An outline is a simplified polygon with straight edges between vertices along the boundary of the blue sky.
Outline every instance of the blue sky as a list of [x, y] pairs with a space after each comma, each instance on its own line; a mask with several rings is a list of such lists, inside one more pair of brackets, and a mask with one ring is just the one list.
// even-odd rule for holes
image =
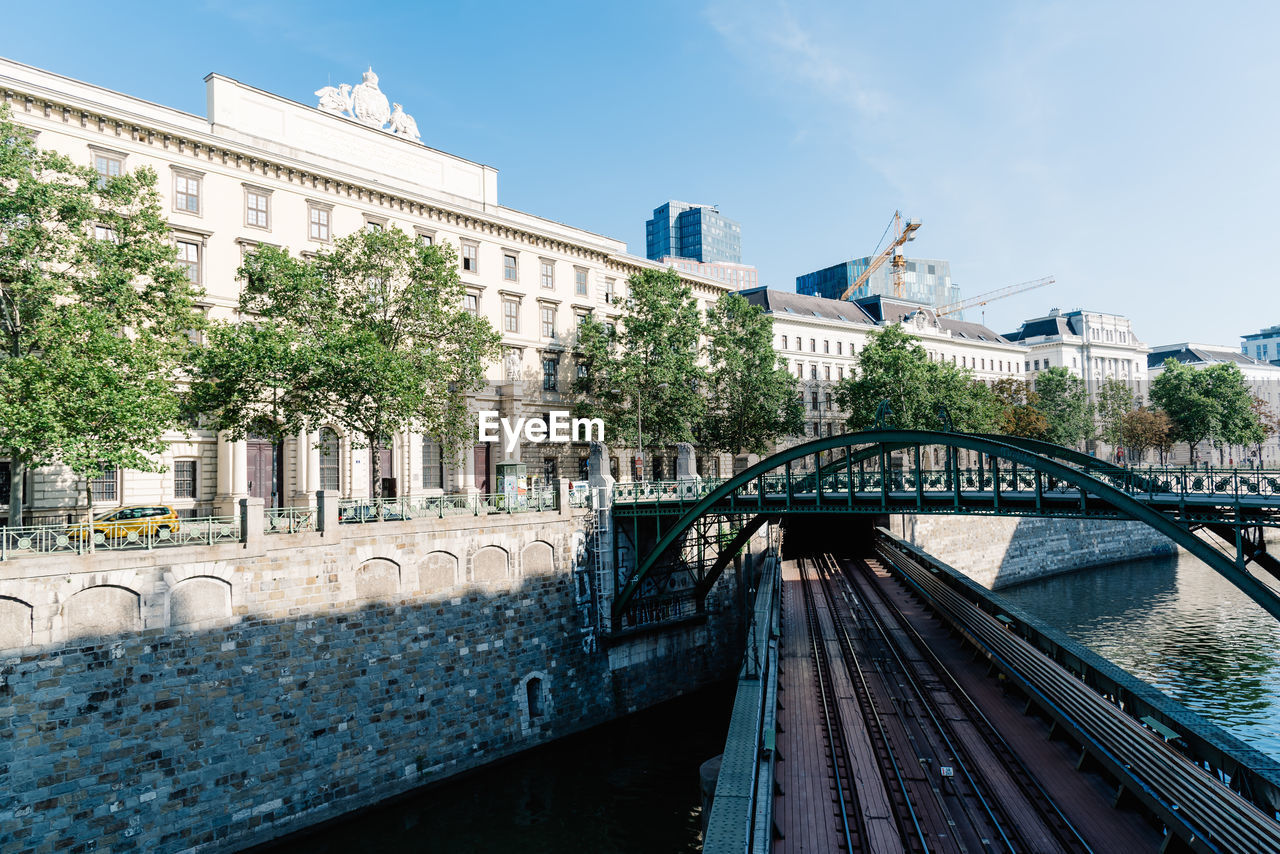
[[759, 266], [765, 284], [790, 291], [799, 274], [871, 251], [896, 207], [924, 222], [912, 253], [946, 259], [967, 295], [1053, 273], [1057, 285], [986, 306], [985, 322], [1002, 333], [1053, 307], [1117, 312], [1133, 317], [1138, 336], [1151, 345], [1187, 340], [1238, 345], [1240, 334], [1280, 322], [1280, 279], [1273, 251], [1280, 194], [1280, 54], [1274, 47], [1280, 4], [1099, 3], [793, 2], [497, 3], [129, 3], [130, 14], [105, 14], [111, 5], [59, 2], [6, 7], [0, 55], [193, 112], [204, 114], [203, 76], [212, 70], [309, 104], [321, 84], [350, 81], [372, 63], [385, 91], [415, 117], [427, 145], [499, 168], [502, 203], [624, 240], [643, 255], [644, 221], [667, 198], [715, 204], [743, 225], [744, 260]]

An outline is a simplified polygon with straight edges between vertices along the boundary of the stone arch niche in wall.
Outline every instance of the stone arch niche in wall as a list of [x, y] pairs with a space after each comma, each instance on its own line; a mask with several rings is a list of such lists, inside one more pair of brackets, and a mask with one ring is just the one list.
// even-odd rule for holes
[[486, 546], [477, 551], [472, 560], [472, 582], [485, 582], [503, 580], [508, 579], [510, 572], [509, 554], [499, 546]]
[[123, 587], [102, 585], [89, 587], [73, 595], [66, 603], [63, 610], [66, 636], [72, 638], [119, 634], [141, 630], [140, 597], [135, 591]]
[[522, 575], [549, 574], [554, 571], [554, 551], [552, 546], [544, 541], [534, 541], [524, 548], [521, 555]]
[[363, 601], [375, 600], [380, 601], [393, 601], [399, 598], [400, 580], [400, 566], [393, 561], [382, 558], [373, 558], [366, 561], [355, 570], [354, 580], [356, 599]]
[[179, 582], [171, 591], [169, 597], [169, 626], [177, 627], [217, 620], [228, 620], [231, 616], [231, 585], [222, 579], [209, 576], [197, 576]]
[[427, 593], [448, 589], [457, 584], [458, 557], [447, 551], [433, 551], [426, 556], [419, 568], [418, 590]]
[[550, 680], [546, 673], [541, 671], [532, 671], [520, 681], [515, 692], [515, 698], [522, 735], [529, 736], [536, 730], [548, 726], [552, 716], [552, 700]]
[[29, 646], [32, 641], [32, 606], [24, 601], [14, 598], [0, 596], [0, 650]]

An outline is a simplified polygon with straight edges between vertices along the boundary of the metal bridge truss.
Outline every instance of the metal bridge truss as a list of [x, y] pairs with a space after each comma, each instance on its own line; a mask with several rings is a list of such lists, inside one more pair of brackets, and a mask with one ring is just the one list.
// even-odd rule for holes
[[[778, 452], [729, 480], [617, 486], [612, 509], [620, 532], [630, 526], [633, 561], [615, 561], [615, 566], [635, 567], [629, 574], [615, 569], [614, 627], [663, 620], [701, 609], [701, 601], [732, 556], [727, 547], [708, 549], [710, 526], [761, 524], [767, 519], [800, 514], [962, 514], [1132, 520], [1147, 524], [1197, 556], [1280, 620], [1280, 595], [1248, 570], [1251, 563], [1280, 577], [1280, 565], [1266, 552], [1261, 529], [1280, 526], [1280, 477], [1275, 473], [1217, 473], [1171, 470], [1131, 471], [1055, 445], [1012, 437], [909, 430], [875, 429], [818, 439]], [[1202, 529], [1221, 539], [1219, 546], [1196, 534]], [[962, 451], [975, 464], [963, 466]], [[681, 600], [677, 609], [671, 595], [678, 592]]]

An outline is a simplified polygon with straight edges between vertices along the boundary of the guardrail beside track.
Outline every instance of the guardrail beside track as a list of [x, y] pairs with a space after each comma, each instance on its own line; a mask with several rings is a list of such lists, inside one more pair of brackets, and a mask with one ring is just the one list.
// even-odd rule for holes
[[1042, 653], [940, 578], [938, 568], [926, 567], [911, 547], [884, 531], [875, 548], [880, 557], [895, 568], [947, 621], [976, 646], [1085, 750], [1089, 757], [1101, 765], [1133, 796], [1194, 851], [1211, 852], [1280, 852], [1280, 822], [1232, 791], [1069, 672], [1045, 657]]

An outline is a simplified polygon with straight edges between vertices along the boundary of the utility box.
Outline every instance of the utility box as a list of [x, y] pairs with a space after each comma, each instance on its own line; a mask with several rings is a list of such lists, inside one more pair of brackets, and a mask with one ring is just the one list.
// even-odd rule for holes
[[496, 464], [498, 487], [498, 491], [502, 496], [506, 508], [523, 510], [527, 508], [529, 498], [528, 493], [527, 464], [519, 462], [507, 462]]

